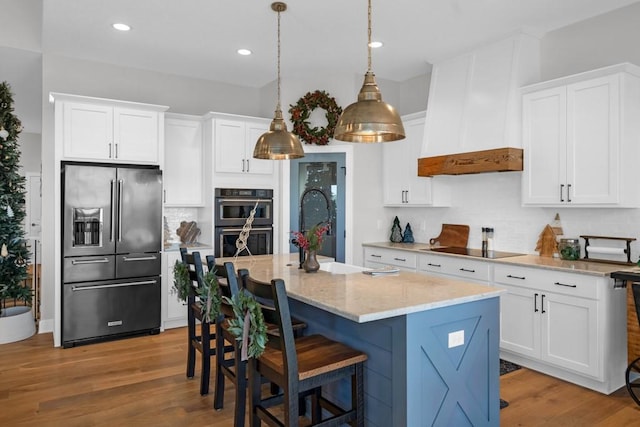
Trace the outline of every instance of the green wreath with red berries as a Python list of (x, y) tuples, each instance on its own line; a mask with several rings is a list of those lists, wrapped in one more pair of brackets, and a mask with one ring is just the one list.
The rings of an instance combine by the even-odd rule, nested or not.
[[(326, 91), (317, 90), (313, 92), (309, 92), (304, 96), (294, 105), (290, 105), (291, 122), (293, 123), (293, 132), (308, 144), (327, 145), (333, 137), (336, 126), (342, 112), (342, 108), (336, 103), (335, 98), (331, 97)], [(311, 127), (309, 121), (310, 113), (317, 108), (323, 108), (326, 112), (327, 125), (324, 127)]]

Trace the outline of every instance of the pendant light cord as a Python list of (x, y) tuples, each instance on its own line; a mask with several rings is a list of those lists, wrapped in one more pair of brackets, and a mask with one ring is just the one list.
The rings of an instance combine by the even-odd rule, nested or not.
[(371, 21), (372, 11), (371, 0), (368, 0), (368, 45), (367, 43), (368, 49), (368, 68), (367, 72), (371, 72), (372, 71), (371, 56), (371, 33), (372, 35), (371, 26)]
[(281, 52), (280, 31), (280, 21), (281, 13), (278, 9), (277, 16), (277, 110), (281, 111), (281, 81), (280, 72), (281, 74), (280, 65)]

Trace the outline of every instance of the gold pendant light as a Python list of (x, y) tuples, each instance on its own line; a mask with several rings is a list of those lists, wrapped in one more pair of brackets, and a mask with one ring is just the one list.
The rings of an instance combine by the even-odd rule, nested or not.
[(280, 13), (286, 11), (287, 5), (282, 2), (275, 2), (271, 4), (272, 10), (276, 11), (278, 16), (278, 44), (277, 91), (277, 95), (278, 99), (274, 118), (270, 125), (270, 129), (259, 137), (254, 149), (253, 157), (257, 159), (286, 160), (304, 157), (304, 151), (300, 142), (296, 135), (288, 132), (287, 127), (282, 115), (281, 106), (280, 69)]
[(368, 69), (365, 75), (363, 85), (358, 95), (358, 100), (345, 109), (338, 122), (334, 135), (334, 139), (350, 142), (366, 143), (389, 142), (404, 139), (405, 133), (401, 118), (392, 106), (383, 102), (381, 93), (377, 85), (371, 66), (371, 0), (368, 0)]

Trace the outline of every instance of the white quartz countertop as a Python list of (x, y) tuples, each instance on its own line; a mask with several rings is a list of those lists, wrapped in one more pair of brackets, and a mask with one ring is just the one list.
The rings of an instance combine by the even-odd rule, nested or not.
[(632, 269), (634, 266), (580, 260), (572, 261), (563, 260), (559, 258), (545, 257), (537, 255), (526, 254), (497, 259), (475, 257), (471, 257), (467, 255), (461, 255), (430, 251), (430, 244), (417, 243), (371, 242), (373, 243), (364, 243), (363, 246), (390, 249), (394, 249), (422, 253), (428, 253), (436, 255), (455, 257), (463, 257), (469, 259), (473, 259), (496, 263), (500, 263), (530, 267), (535, 267), (552, 270), (566, 271), (603, 277), (608, 277), (612, 272)]
[(371, 321), (495, 297), (505, 292), (500, 288), (414, 273), (404, 272), (374, 276), (358, 272), (347, 274), (334, 274), (322, 270), (315, 273), (307, 273), (298, 268), (298, 253), (290, 254), (250, 256), (231, 258), (219, 258), (217, 262), (232, 261), (236, 269), (247, 268), (253, 278), (263, 281), (279, 278), (284, 280), (288, 296), (305, 303), (359, 323)]

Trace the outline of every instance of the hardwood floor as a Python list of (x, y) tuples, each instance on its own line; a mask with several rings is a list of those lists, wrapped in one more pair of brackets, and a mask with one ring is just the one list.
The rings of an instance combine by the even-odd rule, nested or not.
[[(233, 418), (233, 391), (228, 387), (225, 396), (225, 408), (220, 411), (213, 411), (213, 391), (207, 396), (199, 396), (199, 379), (186, 380), (185, 376), (186, 330), (174, 329), (155, 336), (139, 337), (67, 349), (53, 348), (51, 334), (37, 335), (22, 342), (0, 345), (0, 426), (184, 426), (188, 425), (231, 426)], [(636, 405), (623, 388), (609, 397), (523, 368), (501, 377), (501, 397), (509, 402), (509, 406), (501, 411), (501, 426), (640, 426), (640, 406)]]

